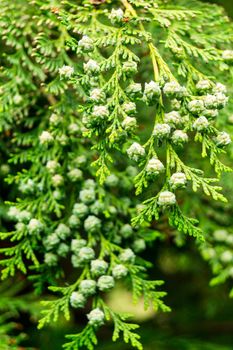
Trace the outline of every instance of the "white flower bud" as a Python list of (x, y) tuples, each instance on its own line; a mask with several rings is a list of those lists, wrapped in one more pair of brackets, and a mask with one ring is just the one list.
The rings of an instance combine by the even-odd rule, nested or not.
[(81, 293), (85, 296), (90, 296), (95, 294), (96, 290), (96, 281), (90, 279), (86, 279), (86, 280), (81, 281), (80, 286), (79, 288)]
[(94, 232), (98, 231), (101, 227), (101, 220), (95, 216), (93, 215), (89, 215), (85, 221), (84, 222), (84, 227), (87, 232)]
[(62, 135), (58, 135), (56, 138), (56, 139), (60, 144), (64, 146), (68, 144), (69, 140), (69, 138), (64, 134)]
[(178, 173), (174, 173), (171, 177), (169, 181), (170, 185), (175, 189), (176, 188), (181, 187), (186, 185), (187, 179), (185, 174), (181, 172), (176, 172)]
[(57, 126), (62, 120), (61, 116), (56, 115), (58, 114), (52, 113), (49, 119), (50, 124), (56, 126)]
[(127, 87), (126, 92), (127, 93), (131, 96), (134, 97), (140, 97), (142, 93), (142, 87), (140, 83), (133, 83)]
[(222, 108), (226, 106), (224, 105), (226, 105), (228, 101), (228, 97), (224, 94), (220, 92), (218, 94), (217, 92), (215, 96), (216, 98), (216, 103), (218, 108)]
[(62, 200), (60, 199), (64, 198), (64, 193), (63, 192), (59, 190), (55, 190), (54, 192), (53, 190), (53, 197), (57, 200)]
[(113, 238), (113, 243), (118, 244), (116, 245), (120, 245), (122, 242), (122, 238), (118, 235), (114, 235)]
[(108, 210), (111, 215), (116, 215), (117, 214), (117, 210), (116, 207), (112, 206), (110, 206), (109, 205)]
[(105, 181), (105, 184), (110, 187), (115, 187), (117, 186), (119, 182), (119, 178), (114, 174), (112, 174), (108, 176), (107, 177)]
[(142, 147), (139, 143), (135, 142), (127, 149), (127, 153), (129, 157), (129, 158), (135, 161), (137, 161), (142, 157), (145, 155), (145, 151), (144, 147)]
[(131, 177), (135, 177), (138, 173), (138, 169), (135, 167), (130, 165), (130, 167), (129, 165), (126, 169), (127, 176), (128, 175)]
[(225, 94), (227, 91), (227, 90), (226, 86), (220, 83), (217, 83), (214, 88), (214, 92), (217, 93), (221, 93)]
[(73, 215), (71, 215), (68, 221), (69, 226), (72, 228), (76, 228), (80, 226), (80, 220), (77, 216)]
[(81, 248), (85, 247), (87, 245), (87, 241), (84, 239), (72, 239), (71, 244), (71, 251), (76, 252), (74, 253), (78, 253), (79, 252)]
[(228, 122), (231, 124), (233, 124), (233, 115), (232, 115), (228, 117)]
[(95, 215), (98, 215), (103, 213), (105, 209), (105, 207), (104, 203), (98, 200), (94, 202), (90, 207), (90, 212)]
[[(76, 216), (80, 218), (82, 218), (88, 214), (89, 210), (87, 206), (83, 203), (75, 203), (75, 204), (73, 208), (72, 213)], [(86, 194), (81, 195), (85, 198), (86, 198)], [(90, 198), (90, 196), (87, 197)]]
[(59, 73), (61, 77), (64, 76), (65, 78), (69, 78), (73, 75), (74, 71), (74, 68), (70, 66), (66, 65), (64, 65), (60, 68), (59, 69)]
[(198, 114), (200, 113), (205, 109), (203, 100), (193, 100), (188, 103), (188, 107), (189, 111), (195, 114)]
[(176, 203), (176, 199), (175, 194), (169, 191), (162, 191), (164, 192), (160, 192), (158, 199), (158, 204), (161, 206), (170, 206), (175, 204)]
[(131, 225), (127, 224), (126, 224), (122, 226), (120, 230), (120, 234), (125, 238), (126, 238), (130, 237), (133, 233), (133, 229)]
[(39, 137), (40, 143), (40, 144), (45, 145), (52, 143), (54, 139), (50, 132), (46, 131), (43, 131)]
[(128, 273), (128, 269), (123, 265), (121, 264), (117, 264), (119, 265), (115, 265), (112, 270), (112, 274), (114, 278), (119, 279), (126, 277)]
[(180, 110), (181, 108), (181, 101), (177, 100), (178, 99), (174, 99), (172, 100), (171, 101), (171, 107), (175, 110)]
[(105, 274), (108, 268), (108, 263), (103, 260), (99, 259), (95, 259), (97, 260), (92, 260), (91, 263), (91, 271), (93, 275), (98, 276)]
[(26, 225), (24, 223), (20, 222), (18, 222), (15, 226), (16, 231), (24, 231), (26, 227)]
[(231, 251), (227, 250), (221, 254), (220, 258), (223, 263), (229, 263), (233, 262), (233, 253)]
[(187, 93), (186, 88), (182, 86), (178, 83), (176, 81), (172, 81), (165, 84), (163, 90), (164, 94), (168, 96), (173, 96), (179, 98), (185, 96)]
[(198, 118), (197, 118), (193, 124), (193, 128), (198, 131), (202, 131), (207, 129), (209, 126), (209, 122), (206, 117), (202, 116)]
[(35, 234), (40, 232), (43, 228), (43, 226), (41, 222), (37, 219), (34, 218), (30, 220), (28, 226), (27, 225), (28, 229), (28, 230), (31, 234)]
[(213, 232), (213, 238), (217, 241), (224, 241), (226, 240), (228, 236), (228, 232), (227, 231), (223, 229), (220, 229)]
[(222, 52), (222, 56), (223, 60), (228, 61), (232, 61), (233, 59), (233, 50), (225, 50)]
[(84, 63), (83, 68), (84, 66), (84, 71), (87, 73), (98, 73), (100, 71), (100, 67), (98, 63), (94, 60), (90, 59), (87, 63)]
[(153, 81), (148, 82), (150, 83), (145, 83), (145, 87), (144, 91), (146, 95), (150, 95), (150, 94), (158, 96), (160, 96), (161, 92), (161, 90), (159, 84)]
[(152, 102), (156, 102), (156, 100), (161, 94), (161, 90), (159, 84), (153, 81), (149, 82), (151, 83), (145, 83), (144, 96), (145, 101), (150, 104)]
[(125, 72), (127, 74), (132, 74), (137, 72), (137, 63), (133, 61), (126, 61), (128, 62), (124, 62), (122, 68), (123, 72)]
[(69, 236), (71, 232), (69, 227), (66, 225), (62, 223), (60, 223), (57, 227), (55, 231), (55, 232), (60, 239), (65, 239)]
[(210, 89), (211, 87), (211, 82), (208, 80), (206, 80), (202, 79), (204, 80), (199, 80), (197, 84), (196, 85), (196, 89), (200, 91), (205, 91)]
[(24, 211), (19, 211), (17, 218), (17, 219), (19, 222), (23, 222), (27, 223), (31, 218), (32, 215), (31, 214), (29, 211), (23, 210)]
[(217, 135), (216, 140), (216, 144), (219, 146), (226, 146), (230, 144), (231, 143), (231, 139), (229, 134), (226, 132), (221, 132)]
[(23, 99), (22, 96), (17, 94), (17, 96), (16, 94), (13, 98), (13, 102), (17, 105), (21, 103)]
[(54, 174), (56, 175), (53, 175), (51, 179), (52, 181), (53, 186), (58, 187), (62, 185), (64, 181), (63, 177), (59, 174)]
[(46, 253), (44, 257), (44, 263), (49, 266), (56, 266), (58, 261), (58, 259), (56, 255), (52, 253)]
[(69, 179), (73, 182), (81, 180), (83, 177), (83, 172), (79, 169), (75, 169), (77, 168), (70, 170), (67, 175), (68, 175)]
[(135, 259), (135, 255), (133, 251), (129, 248), (124, 250), (123, 250), (119, 257), (119, 260), (126, 263), (134, 263)]
[(8, 211), (8, 213), (7, 213), (9, 218), (13, 220), (18, 220), (18, 216), (20, 212), (20, 210), (13, 206), (11, 206)]
[(87, 52), (90, 51), (92, 51), (94, 49), (93, 44), (93, 40), (89, 37), (86, 35), (84, 35), (78, 42), (78, 46), (82, 49)]
[(53, 174), (60, 166), (60, 165), (57, 161), (53, 160), (51, 160), (47, 162), (46, 167), (47, 168), (49, 172)]
[(79, 133), (80, 132), (80, 128), (78, 124), (74, 123), (71, 123), (68, 127), (69, 134), (71, 135), (75, 135)]
[(66, 257), (69, 252), (69, 246), (67, 244), (63, 243), (62, 243), (58, 246), (57, 253), (58, 255), (62, 257)]
[(227, 239), (226, 240), (227, 244), (232, 245), (233, 245), (233, 235), (228, 235)]
[(82, 263), (77, 255), (72, 255), (71, 258), (71, 263), (74, 268), (78, 268), (83, 265), (82, 264)]
[(103, 101), (106, 97), (105, 93), (100, 89), (98, 88), (93, 89), (90, 93), (90, 100), (95, 102), (99, 102)]
[(115, 283), (114, 282), (114, 278), (112, 276), (104, 275), (100, 277), (99, 278), (97, 282), (97, 285), (100, 291), (107, 291), (113, 288)]
[(75, 166), (79, 167), (80, 166), (85, 165), (87, 161), (87, 157), (84, 155), (83, 155), (76, 157), (74, 160), (74, 162)]
[(164, 119), (165, 123), (169, 124), (173, 126), (176, 126), (182, 123), (182, 118), (180, 114), (178, 114), (180, 113), (176, 111), (172, 111), (169, 113), (165, 113), (165, 115)]
[(203, 256), (205, 260), (209, 260), (214, 258), (216, 257), (216, 253), (214, 249), (212, 248), (207, 248), (203, 250), (202, 253)]
[(78, 257), (79, 257), (81, 262), (88, 262), (95, 258), (95, 253), (93, 249), (89, 247), (82, 247), (78, 253)]
[(146, 244), (144, 239), (140, 238), (138, 239), (136, 239), (133, 243), (133, 250), (137, 253), (141, 252), (146, 249)]
[(229, 270), (229, 275), (232, 279), (233, 277), (233, 268), (232, 266)]
[(171, 129), (170, 125), (164, 123), (164, 124), (159, 123), (157, 124), (156, 124), (153, 131), (153, 135), (159, 138), (165, 138), (169, 136), (171, 131)]
[(110, 19), (112, 23), (119, 22), (121, 22), (122, 21), (124, 17), (124, 13), (122, 9), (120, 8), (116, 9), (112, 9), (110, 15), (109, 14), (109, 19)]
[(158, 159), (154, 157), (148, 161), (148, 162), (146, 166), (146, 171), (148, 175), (156, 175), (164, 171), (165, 168), (164, 167), (163, 163)]
[(210, 110), (212, 109), (206, 109), (203, 111), (203, 115), (210, 118), (214, 118), (218, 116), (218, 110), (216, 109)]
[(3, 164), (0, 166), (0, 170), (1, 174), (6, 175), (10, 172), (10, 166), (7, 164)]
[(95, 201), (95, 190), (91, 188), (87, 189), (84, 189), (80, 191), (79, 196), (79, 197), (81, 201), (82, 202), (86, 204), (89, 204)]
[(87, 314), (88, 321), (89, 319), (89, 324), (96, 327), (101, 326), (104, 322), (105, 316), (103, 312), (99, 308), (95, 308), (97, 309), (93, 309), (89, 314)]
[(210, 109), (215, 108), (213, 109), (217, 108), (217, 104), (218, 106), (216, 95), (211, 95), (209, 94), (205, 96), (204, 99), (204, 103), (205, 107)]
[(104, 119), (108, 117), (109, 115), (109, 111), (107, 107), (105, 106), (94, 106), (94, 108), (92, 114), (94, 118)]
[(29, 179), (25, 182), (21, 182), (19, 186), (19, 190), (23, 193), (30, 193), (34, 192), (35, 184), (33, 180), (31, 179)]
[(136, 104), (132, 102), (127, 102), (129, 103), (124, 103), (122, 106), (122, 107), (126, 114), (131, 115), (131, 114), (135, 114), (136, 110)]
[(70, 299), (70, 303), (73, 308), (83, 308), (86, 302), (86, 298), (79, 292), (73, 292), (71, 295)]
[(180, 130), (175, 130), (172, 136), (172, 140), (174, 144), (178, 144), (176, 145), (182, 144), (188, 141), (188, 136), (184, 131)]
[(46, 249), (47, 250), (51, 249), (58, 244), (59, 244), (60, 240), (56, 233), (53, 233), (51, 234), (47, 237), (46, 238), (43, 242)]
[(92, 179), (88, 179), (83, 183), (83, 187), (86, 189), (90, 189), (94, 190), (96, 186), (96, 182)]
[(122, 127), (127, 130), (131, 130), (136, 128), (137, 124), (136, 118), (127, 116), (123, 121), (122, 123)]

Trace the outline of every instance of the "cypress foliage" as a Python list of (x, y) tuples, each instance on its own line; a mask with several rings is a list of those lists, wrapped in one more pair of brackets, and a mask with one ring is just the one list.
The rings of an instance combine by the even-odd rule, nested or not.
[[(2, 219), (1, 274), (7, 285), (17, 276), (25, 275), (42, 302), (42, 311), (39, 323), (39, 329), (63, 316), (69, 320), (74, 309), (83, 308), (86, 314), (86, 326), (77, 334), (68, 335), (64, 345), (65, 350), (85, 349), (94, 350), (97, 343), (97, 330), (110, 321), (113, 325), (113, 342), (121, 336), (126, 343), (140, 350), (144, 348), (136, 331), (139, 326), (130, 322), (130, 315), (119, 313), (111, 309), (106, 301), (106, 293), (113, 289), (118, 280), (129, 288), (135, 303), (143, 297), (145, 309), (153, 305), (155, 311), (168, 312), (161, 280), (151, 280), (148, 270), (153, 264), (141, 257), (141, 253), (169, 238), (177, 246), (183, 245), (188, 235), (195, 237), (196, 247), (213, 268), (214, 276), (210, 284), (215, 285), (233, 277), (233, 235), (231, 231), (231, 205), (227, 182), (223, 194), (220, 182), (221, 174), (230, 172), (232, 120), (232, 107), (227, 90), (233, 77), (232, 25), (220, 7), (195, 1), (131, 0), (112, 1), (104, 0), (65, 1), (33, 0), (2, 0), (0, 21), (1, 49), (0, 91), (1, 175), (6, 190), (2, 196)], [(16, 287), (9, 291), (9, 298), (3, 299), (11, 312), (24, 309), (26, 297), (14, 306), (14, 295), (20, 292)], [(3, 349), (8, 349), (10, 327), (4, 325), (9, 317), (0, 316), (0, 334), (3, 333)], [(227, 228), (218, 216), (222, 210)], [(48, 291), (54, 296), (43, 300)], [(32, 310), (34, 306), (29, 303), (27, 309)], [(2, 296), (6, 293), (3, 283)]]

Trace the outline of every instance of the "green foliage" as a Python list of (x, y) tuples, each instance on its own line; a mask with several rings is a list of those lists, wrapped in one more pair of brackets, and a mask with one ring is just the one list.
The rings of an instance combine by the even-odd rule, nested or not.
[[(220, 175), (232, 171), (226, 164), (232, 156), (232, 148), (227, 148), (231, 141), (230, 136), (233, 130), (222, 119), (224, 106), (227, 114), (230, 110), (226, 88), (219, 80), (229, 85), (232, 78), (232, 25), (219, 7), (194, 1), (163, 1), (137, 0), (105, 1), (87, 0), (79, 2), (68, 0), (52, 4), (49, 0), (15, 1), (11, 4), (3, 0), (1, 6), (2, 15), (0, 21), (1, 46), (0, 95), (0, 124), (3, 159), (11, 166), (4, 171), (4, 182), (11, 190), (5, 199), (8, 212), (4, 212), (1, 238), (5, 245), (0, 250), (4, 256), (0, 261), (3, 280), (20, 273), (33, 282), (35, 291), (41, 293), (47, 288), (39, 329), (59, 320), (61, 316), (70, 321), (74, 309), (80, 308), (86, 313), (87, 321), (80, 333), (67, 336), (66, 350), (84, 349), (93, 350), (97, 344), (97, 330), (108, 322), (114, 326), (112, 341), (122, 337), (125, 343), (140, 350), (144, 348), (136, 331), (139, 326), (128, 321), (129, 315), (116, 312), (108, 306), (105, 296), (119, 280), (130, 289), (134, 303), (142, 301), (145, 309), (152, 307), (156, 311), (169, 312), (170, 308), (164, 303), (165, 292), (158, 290), (164, 281), (149, 277), (149, 268), (155, 266), (140, 256), (142, 252), (171, 237), (173, 243), (179, 246), (185, 243), (184, 234), (197, 238), (195, 243), (205, 259), (209, 261), (215, 275), (210, 284), (221, 284), (233, 275), (233, 258), (231, 233), (226, 233), (227, 248), (220, 239), (213, 239), (211, 232), (221, 225), (210, 222), (211, 218), (198, 210), (199, 206), (210, 210), (216, 205), (226, 205), (228, 196), (220, 182)], [(8, 332), (12, 329), (3, 325), (4, 343), (9, 343)]]
[(69, 341), (71, 342), (65, 344), (64, 347), (64, 349), (73, 350), (71, 349), (76, 349), (84, 347), (89, 350), (93, 350), (97, 344), (97, 339), (95, 329), (91, 326), (87, 325), (80, 333), (73, 335), (67, 335), (66, 338), (72, 341)]
[[(31, 299), (32, 299), (30, 295), (24, 295), (23, 298), (18, 295), (25, 287), (23, 283), (19, 281), (14, 281), (10, 280), (1, 285), (0, 292), (1, 296), (0, 301), (0, 345), (2, 350), (16, 350), (20, 349), (20, 345), (27, 335), (22, 332), (15, 332), (17, 328), (20, 329), (20, 324), (12, 321), (14, 317), (19, 323), (20, 312), (27, 312), (34, 306), (34, 311), (36, 314), (36, 308)], [(31, 350), (28, 347), (27, 350)], [(14, 284), (13, 282), (18, 282)]]

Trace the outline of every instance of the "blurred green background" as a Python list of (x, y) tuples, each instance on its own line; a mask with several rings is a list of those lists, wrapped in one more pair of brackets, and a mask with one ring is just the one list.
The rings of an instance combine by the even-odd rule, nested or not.
[(215, 3), (220, 5), (224, 7), (226, 10), (229, 16), (230, 15), (232, 18), (233, 14), (233, 1), (231, 0), (208, 0), (210, 1), (206, 1), (204, 2), (211, 3)]

